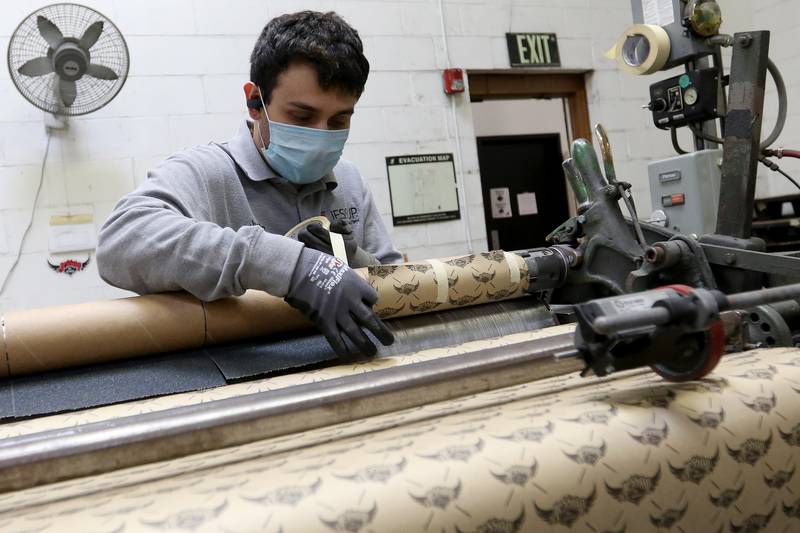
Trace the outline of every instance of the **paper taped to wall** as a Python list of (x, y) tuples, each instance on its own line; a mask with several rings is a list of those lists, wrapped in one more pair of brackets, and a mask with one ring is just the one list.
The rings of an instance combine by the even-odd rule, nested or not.
[(538, 214), (538, 206), (536, 196), (536, 194), (531, 192), (527, 192), (525, 193), (521, 193), (517, 195), (517, 200), (519, 215), (522, 216)]
[(96, 249), (96, 232), (92, 214), (81, 214), (77, 215), (51, 216), (48, 237), (50, 254), (54, 254), (91, 250)]

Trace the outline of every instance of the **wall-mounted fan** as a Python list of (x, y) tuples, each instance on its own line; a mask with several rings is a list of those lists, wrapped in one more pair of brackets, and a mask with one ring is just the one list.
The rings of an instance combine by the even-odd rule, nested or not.
[(112, 100), (122, 88), (128, 74), (129, 56), (125, 40), (115, 25), (107, 18), (98, 12), (83, 5), (63, 3), (46, 6), (32, 13), (21, 22), (11, 37), (8, 48), (8, 66), (13, 82), (22, 95), (35, 106), (49, 113), (72, 116), (90, 113), (102, 107)]
[(65, 128), (66, 122), (59, 117), (82, 115), (98, 110), (110, 102), (121, 90), (127, 77), (129, 66), (129, 53), (124, 39), (117, 27), (101, 13), (79, 4), (60, 3), (42, 7), (26, 17), (15, 30), (10, 40), (7, 53), (9, 71), (14, 85), (30, 103), (49, 114), (45, 114), (45, 129), (47, 136), (39, 179), (29, 221), (21, 240), (13, 263), (0, 283), (0, 295), (4, 292), (9, 280), (19, 263), (25, 243), (32, 227), (44, 179), (46, 163), (51, 141), (51, 130)]

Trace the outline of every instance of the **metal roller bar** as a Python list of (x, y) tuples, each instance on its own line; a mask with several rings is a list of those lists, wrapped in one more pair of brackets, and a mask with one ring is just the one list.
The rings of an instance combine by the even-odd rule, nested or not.
[(555, 357), (573, 347), (572, 332), (472, 353), (249, 395), (6, 439), (0, 443), (0, 492), (12, 491), (243, 444), (501, 388), (580, 370), (584, 364), (580, 357)]
[(395, 342), (391, 345), (385, 346), (378, 344), (378, 356), (394, 356), (484, 339), (500, 337), (518, 333), (540, 330), (546, 327), (557, 325), (557, 321), (546, 305), (536, 298), (529, 297), (513, 300), (448, 310), (434, 313), (409, 316), (385, 322), (395, 336)]

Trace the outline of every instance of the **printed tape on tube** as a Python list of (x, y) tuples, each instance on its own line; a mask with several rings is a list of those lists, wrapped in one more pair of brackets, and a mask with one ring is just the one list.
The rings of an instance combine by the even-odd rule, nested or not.
[(446, 267), (443, 262), (433, 259), (427, 261), (432, 267), (437, 284), (437, 288), (436, 301), (439, 303), (443, 303), (448, 301), (449, 285)]
[(333, 254), (336, 258), (342, 261), (345, 265), (349, 265), (342, 235), (338, 233), (330, 232), (330, 221), (324, 216), (316, 216), (305, 220), (296, 225), (286, 232), (285, 236), (291, 238), (295, 238), (300, 231), (312, 224), (319, 224), (329, 232)]
[[(622, 70), (635, 75), (645, 75), (654, 73), (662, 69), (669, 58), (671, 46), (668, 34), (661, 26), (645, 24), (636, 24), (625, 30), (611, 49), (606, 52), (605, 57), (616, 60)], [(649, 52), (645, 58), (636, 58), (634, 52), (635, 44), (639, 37), (645, 38), (649, 46)]]
[(512, 253), (503, 251), (503, 253), (509, 268), (510, 274), (510, 282), (512, 285), (516, 284), (520, 282), (521, 276), (519, 268), (517, 261), (518, 256)]

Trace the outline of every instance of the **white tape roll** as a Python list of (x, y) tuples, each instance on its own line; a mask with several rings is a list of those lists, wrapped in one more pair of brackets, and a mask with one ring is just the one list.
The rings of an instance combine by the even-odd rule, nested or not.
[(448, 301), (449, 289), (449, 285), (446, 267), (442, 262), (434, 259), (427, 261), (432, 266), (437, 285), (437, 292), (436, 301), (439, 303), (443, 303)]
[(330, 226), (330, 221), (324, 216), (314, 216), (299, 223), (286, 232), (284, 236), (291, 238), (296, 238), (297, 234), (303, 229), (312, 224), (316, 223), (321, 225), (324, 229), (329, 230)]
[(521, 276), (519, 268), (517, 261), (518, 256), (512, 253), (503, 251), (504, 255), (509, 268), (510, 274), (510, 281), (512, 285), (520, 282)]
[(614, 46), (605, 55), (610, 59), (615, 59), (622, 69), (630, 74), (639, 75), (651, 74), (657, 72), (663, 68), (669, 58), (671, 45), (668, 34), (661, 26), (645, 24), (638, 24), (630, 27), (619, 37)]
[(312, 224), (319, 224), (329, 232), (333, 254), (337, 259), (341, 260), (344, 264), (349, 266), (343, 237), (341, 234), (330, 232), (330, 221), (324, 216), (319, 215), (305, 220), (290, 229), (284, 236), (291, 238), (296, 238), (297, 234), (303, 229)]
[(329, 232), (332, 247), (333, 255), (337, 258), (341, 260), (345, 265), (349, 266), (348, 260), (343, 237), (341, 234), (333, 232)]

